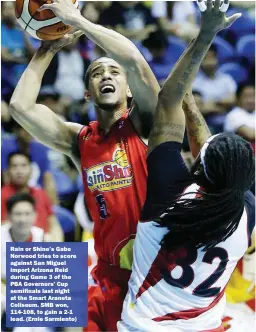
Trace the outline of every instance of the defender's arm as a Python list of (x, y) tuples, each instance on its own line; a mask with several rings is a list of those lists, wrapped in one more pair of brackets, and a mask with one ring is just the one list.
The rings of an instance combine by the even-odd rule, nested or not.
[(207, 139), (212, 136), (209, 128), (204, 118), (199, 110), (197, 106), (194, 98), (192, 92), (188, 92), (185, 96), (182, 107), (185, 114), (186, 126), (188, 139), (191, 151), (194, 158), (196, 158)]
[[(185, 117), (182, 108), (182, 102), (187, 91), (191, 89), (192, 84), (199, 69), (200, 65), (210, 46), (217, 32), (230, 26), (235, 20), (241, 16), (240, 14), (236, 14), (229, 18), (226, 17), (224, 12), (220, 8), (220, 0), (216, 0), (213, 7), (213, 0), (208, 0), (206, 10), (201, 13), (201, 26), (199, 34), (195, 40), (189, 45), (184, 54), (180, 59), (164, 84), (159, 94), (159, 98), (153, 128), (150, 136), (148, 152), (149, 153), (157, 146), (165, 142), (172, 141), (181, 143), (183, 141), (185, 126)], [(200, 6), (205, 3), (203, 1), (199, 1)], [(225, 0), (225, 4), (228, 5), (229, 1)]]

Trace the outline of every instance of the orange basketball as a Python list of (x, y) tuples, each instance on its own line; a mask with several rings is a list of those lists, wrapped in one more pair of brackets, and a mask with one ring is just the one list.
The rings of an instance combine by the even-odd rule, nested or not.
[[(60, 38), (67, 33), (72, 30), (72, 27), (66, 25), (60, 21), (51, 10), (46, 10), (39, 12), (36, 10), (46, 3), (51, 3), (51, 0), (16, 0), (16, 5), (15, 7), (17, 20), (21, 27), (26, 31), (32, 36), (38, 39), (43, 40), (54, 40)], [(77, 8), (78, 8), (79, 2), (78, 0), (71, 0)]]

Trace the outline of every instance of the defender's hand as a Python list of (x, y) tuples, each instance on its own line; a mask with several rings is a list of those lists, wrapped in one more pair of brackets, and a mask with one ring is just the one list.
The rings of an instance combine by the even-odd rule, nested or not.
[(84, 34), (82, 31), (76, 31), (76, 32), (64, 35), (62, 38), (52, 41), (43, 41), (41, 45), (40, 50), (45, 51), (50, 51), (54, 53), (56, 53), (62, 48), (65, 46), (74, 42), (81, 36)]
[(214, 0), (216, 1), (208, 0), (206, 2), (202, 0), (197, 0), (198, 6), (201, 12), (201, 31), (215, 34), (222, 30), (227, 28), (231, 26), (236, 20), (243, 15), (240, 13), (235, 14), (227, 18), (225, 14), (229, 6), (229, 0), (225, 0), (221, 6), (221, 0)]
[(75, 24), (78, 18), (82, 17), (81, 13), (80, 13), (79, 9), (77, 9), (71, 0), (52, 0), (52, 4), (45, 4), (41, 6), (38, 10), (38, 11), (42, 11), (46, 9), (53, 11), (53, 12), (63, 23), (68, 25), (75, 26)]

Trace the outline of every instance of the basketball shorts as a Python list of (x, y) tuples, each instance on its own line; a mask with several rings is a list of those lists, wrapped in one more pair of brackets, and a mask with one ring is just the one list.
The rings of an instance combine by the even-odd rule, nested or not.
[(88, 296), (88, 326), (82, 331), (117, 331), (117, 323), (121, 318), (122, 307), (124, 299), (128, 290), (128, 283), (130, 276), (130, 271), (111, 266), (107, 263), (99, 259), (97, 265), (92, 272), (93, 281), (89, 287)]

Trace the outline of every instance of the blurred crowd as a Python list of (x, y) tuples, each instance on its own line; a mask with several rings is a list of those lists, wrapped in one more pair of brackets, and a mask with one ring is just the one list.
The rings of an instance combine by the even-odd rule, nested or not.
[[(2, 2), (1, 14), (2, 42), (1, 64), (2, 74), (1, 108), (2, 156), (2, 224), (13, 223), (13, 242), (28, 237), (32, 226), (44, 230), (44, 239), (48, 241), (78, 241), (92, 239), (93, 222), (84, 202), (82, 181), (76, 169), (69, 158), (44, 146), (35, 140), (11, 118), (8, 112), (8, 103), (19, 79), (29, 61), (40, 45), (40, 41), (32, 38), (17, 25), (15, 16), (14, 2)], [(244, 15), (229, 29), (218, 35), (203, 62), (199, 73), (194, 83), (193, 91), (198, 107), (204, 116), (213, 134), (225, 131), (237, 133), (252, 143), (255, 148), (255, 17), (255, 1), (237, 1), (231, 3), (228, 15), (238, 10)], [(82, 1), (79, 6), (85, 18), (120, 32), (135, 43), (150, 65), (160, 84), (164, 82), (175, 63), (186, 48), (187, 43), (199, 32), (199, 15), (195, 2), (189, 1)], [(49, 106), (62, 120), (76, 122), (85, 125), (96, 119), (94, 105), (84, 99), (85, 84), (84, 75), (92, 60), (103, 55), (104, 51), (83, 36), (78, 41), (63, 48), (54, 58), (44, 77), (42, 86), (37, 102)], [(20, 207), (20, 211), (16, 212), (27, 216), (27, 227), (22, 230), (15, 225), (15, 207)], [(152, 121), (149, 116), (143, 119), (145, 140), (148, 138)], [(192, 159), (187, 141), (184, 140), (184, 155), (189, 166)], [(28, 205), (24, 207), (18, 205), (25, 193), (27, 197), (23, 198)], [(34, 222), (33, 218), (33, 210), (37, 215)]]

